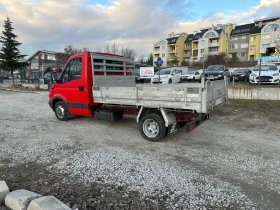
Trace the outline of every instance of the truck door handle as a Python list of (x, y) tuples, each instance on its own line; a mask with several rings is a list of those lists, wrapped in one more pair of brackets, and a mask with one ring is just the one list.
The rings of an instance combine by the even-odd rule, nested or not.
[(79, 91), (84, 91), (84, 86), (79, 86)]

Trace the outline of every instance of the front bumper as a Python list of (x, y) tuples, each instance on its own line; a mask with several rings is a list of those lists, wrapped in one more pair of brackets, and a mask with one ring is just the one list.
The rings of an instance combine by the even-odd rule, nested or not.
[(219, 76), (221, 77), (217, 76), (204, 76), (205, 78), (205, 80), (219, 80), (224, 79), (224, 76)]
[(261, 78), (259, 82), (259, 77), (250, 77), (250, 83), (255, 84), (259, 84), (257, 83), (264, 84), (278, 84), (279, 82), (279, 77), (273, 76), (261, 76)]

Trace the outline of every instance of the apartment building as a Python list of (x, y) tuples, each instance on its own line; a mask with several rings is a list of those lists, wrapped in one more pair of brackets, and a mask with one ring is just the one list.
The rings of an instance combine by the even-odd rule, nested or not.
[(163, 67), (165, 67), (167, 64), (169, 60), (168, 47), (168, 42), (167, 40), (162, 38), (163, 39), (161, 39), (154, 45), (153, 50), (153, 63), (160, 57), (164, 62), (162, 66)]
[(264, 25), (262, 28), (261, 32), (260, 45), (260, 53), (261, 55), (265, 55), (268, 48), (272, 48), (276, 46), (277, 40), (279, 44), (280, 38), (280, 16), (275, 17), (267, 18), (256, 20), (255, 19), (255, 23), (258, 25)]
[[(224, 52), (232, 57), (236, 57), (242, 61), (256, 61), (260, 55), (265, 55), (269, 49), (274, 49), (276, 45), (275, 40), (280, 41), (280, 16), (265, 18), (256, 20), (252, 23), (241, 25), (237, 25), (230, 23), (213, 25), (207, 28), (203, 28), (199, 31), (188, 35), (184, 33), (174, 35), (174, 34), (166, 39), (167, 43), (167, 52), (165, 52), (167, 56), (166, 60), (166, 64), (172, 63), (174, 60), (178, 59), (180, 64), (183, 61), (203, 61), (208, 55), (215, 55)], [(154, 54), (155, 59), (159, 54)], [(154, 52), (157, 50), (154, 47)]]
[(168, 63), (166, 63), (170, 66), (175, 65), (179, 65), (179, 67), (184, 60), (184, 43), (186, 39), (187, 35), (186, 33), (179, 33), (177, 34), (172, 34), (172, 36), (166, 39), (168, 43), (168, 57), (169, 55)]
[(192, 54), (192, 40), (194, 36), (194, 34), (189, 34), (186, 39), (184, 43), (184, 52), (183, 56), (185, 61), (187, 61), (191, 60)]
[(258, 58), (256, 57), (259, 53), (259, 44), (261, 30), (263, 26), (255, 25), (255, 23), (249, 23), (251, 24), (240, 25), (236, 26), (232, 31), (230, 35), (229, 48), (229, 55), (232, 57), (237, 57), (240, 61), (255, 60)]

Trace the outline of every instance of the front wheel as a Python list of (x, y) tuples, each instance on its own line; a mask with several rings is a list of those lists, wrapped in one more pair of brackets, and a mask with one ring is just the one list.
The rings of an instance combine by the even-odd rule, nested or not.
[(64, 102), (60, 101), (56, 103), (55, 106), (54, 111), (56, 116), (58, 120), (63, 121), (67, 121), (69, 119), (69, 115), (67, 107)]
[(143, 138), (149, 141), (156, 142), (161, 140), (165, 136), (166, 132), (165, 122), (161, 116), (157, 114), (146, 114), (140, 121), (140, 131)]

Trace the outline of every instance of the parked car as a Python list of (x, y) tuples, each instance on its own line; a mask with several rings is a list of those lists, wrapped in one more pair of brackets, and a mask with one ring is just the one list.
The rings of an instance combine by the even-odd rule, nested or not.
[[(259, 80), (261, 84), (278, 84), (280, 79), (279, 72), (277, 65), (272, 63), (266, 63), (259, 65), (259, 64), (255, 66), (249, 78), (249, 84), (258, 84), (259, 82)], [(260, 73), (260, 81), (259, 79), (259, 72)]]
[(13, 77), (11, 76), (7, 77), (10, 79), (14, 78), (15, 79), (19, 79), (21, 77), (18, 75), (14, 75)]
[(191, 70), (184, 72), (183, 70), (182, 75), (182, 80), (185, 81), (201, 81), (201, 76), (203, 72), (203, 69), (198, 69), (200, 70)]
[(135, 83), (146, 83), (150, 80), (149, 79), (145, 79), (140, 77), (140, 73), (138, 72), (132, 72), (132, 74), (135, 78)]
[[(163, 69), (157, 72), (151, 80), (151, 83), (159, 83), (164, 84), (173, 83), (177, 83), (181, 82), (181, 71), (175, 68), (165, 68), (167, 69)], [(160, 77), (160, 82), (159, 79), (159, 75)]]
[(223, 65), (212, 65), (208, 66), (206, 70), (205, 70), (203, 74), (205, 78), (205, 79), (212, 80), (217, 80), (224, 79), (225, 77), (229, 78), (230, 76), (230, 75), (227, 68)]
[(235, 70), (231, 73), (230, 77), (230, 81), (242, 81), (246, 82), (249, 81), (249, 77), (251, 72), (251, 70), (246, 68), (239, 68)]

